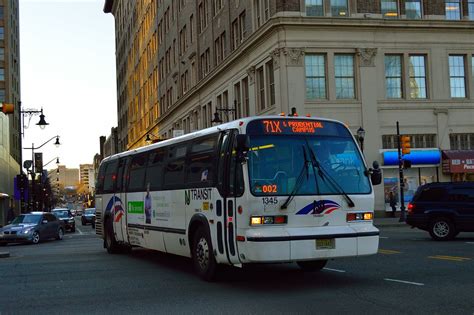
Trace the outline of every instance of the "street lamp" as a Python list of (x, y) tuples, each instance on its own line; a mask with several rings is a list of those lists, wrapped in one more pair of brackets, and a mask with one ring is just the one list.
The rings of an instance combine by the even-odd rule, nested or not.
[(357, 140), (359, 141), (362, 153), (363, 153), (364, 149), (364, 145), (365, 133), (366, 133), (364, 129), (362, 127), (359, 127), (358, 131), (357, 129)]
[(237, 102), (238, 101), (234, 100), (234, 107), (232, 108), (216, 108), (216, 112), (214, 114), (214, 119), (210, 122), (213, 123), (221, 123), (223, 122), (221, 118), (220, 117), (218, 112), (225, 112), (226, 114), (227, 120), (229, 120), (228, 112), (233, 112), (235, 116), (236, 110)]
[[(154, 143), (155, 143), (166, 140), (165, 138), (161, 138), (152, 134), (147, 134), (145, 140), (145, 141), (148, 145)], [(153, 137), (154, 137), (154, 139), (150, 138)]]
[[(21, 102), (19, 102), (20, 112), (21, 113), (20, 118), (20, 131), (22, 136), (24, 136), (24, 129), (28, 128), (28, 127), (24, 125), (24, 117), (26, 116), (30, 116), (30, 120), (32, 116), (40, 114), (39, 115), (40, 119), (38, 123), (35, 125), (37, 125), (43, 130), (50, 123), (47, 123), (45, 119), (45, 115), (43, 113), (43, 108), (40, 109), (42, 110), (31, 109), (21, 110)], [(29, 127), (29, 122), (28, 125)]]
[(56, 159), (56, 162), (54, 163), (58, 164), (60, 163), (59, 161), (59, 157), (56, 157), (54, 158), (45, 164), (43, 164), (43, 169), (52, 162)]
[[(40, 162), (41, 166), (37, 165), (34, 164), (36, 163), (32, 163), (31, 168), (32, 188), (31, 197), (32, 203), (30, 206), (30, 210), (34, 210), (35, 204), (36, 204), (35, 195), (35, 175), (36, 177), (35, 170), (35, 165), (38, 169), (39, 167), (43, 167), (42, 161)], [(35, 161), (35, 155), (34, 151), (39, 149), (41, 148), (48, 143), (55, 139), (56, 140), (54, 144), (57, 148), (60, 144), (59, 139), (59, 135), (55, 136), (54, 136), (36, 148), (32, 142), (32, 144), (31, 148), (22, 148), (32, 150), (32, 161)], [(59, 161), (58, 158), (57, 161)]]

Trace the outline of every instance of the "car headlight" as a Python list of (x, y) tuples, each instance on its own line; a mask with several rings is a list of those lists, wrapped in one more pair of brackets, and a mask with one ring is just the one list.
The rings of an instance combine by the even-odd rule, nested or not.
[(72, 219), (71, 217), (69, 220), (70, 223), (73, 223), (74, 221), (73, 217)]
[(33, 228), (29, 228), (24, 230), (21, 232), (24, 234), (29, 234), (35, 229)]

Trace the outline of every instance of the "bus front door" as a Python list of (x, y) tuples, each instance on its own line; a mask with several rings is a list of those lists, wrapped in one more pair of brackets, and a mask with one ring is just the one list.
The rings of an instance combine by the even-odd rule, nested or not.
[(236, 202), (234, 190), (235, 158), (234, 142), (236, 131), (224, 131), (222, 137), (219, 155), (218, 170), (218, 182), (219, 196), (216, 202), (216, 210), (217, 248), (218, 255), (225, 258), (228, 263), (234, 265), (241, 263), (239, 257), (236, 242), (236, 232), (237, 228), (236, 211)]

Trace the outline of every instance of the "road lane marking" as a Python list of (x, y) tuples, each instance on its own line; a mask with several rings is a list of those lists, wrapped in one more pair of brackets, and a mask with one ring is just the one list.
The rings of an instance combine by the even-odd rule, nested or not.
[(435, 259), (443, 260), (456, 261), (461, 262), (471, 260), (471, 258), (464, 257), (450, 256), (441, 255), (438, 255), (434, 256), (428, 256), (428, 258)]
[(76, 228), (76, 229), (79, 233), (81, 236), (83, 233), (77, 226)]
[(466, 242), (466, 244), (474, 244), (474, 242)]
[(323, 268), (324, 270), (336, 272), (343, 273), (344, 273), (347, 271), (335, 269), (329, 268)]
[(385, 278), (384, 280), (387, 281), (401, 283), (415, 285), (420, 286), (424, 286), (424, 284), (423, 283), (419, 283), (407, 281), (394, 279)]
[(383, 254), (389, 255), (402, 253), (400, 251), (390, 250), (380, 249), (379, 248), (378, 253)]
[(385, 237), (379, 236), (380, 239), (388, 239), (390, 237)]

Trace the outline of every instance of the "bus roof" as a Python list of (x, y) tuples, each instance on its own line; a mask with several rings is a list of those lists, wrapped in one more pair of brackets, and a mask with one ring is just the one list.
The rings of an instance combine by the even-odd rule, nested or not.
[(317, 117), (295, 116), (268, 115), (266, 116), (255, 116), (242, 118), (232, 121), (182, 135), (138, 148), (118, 153), (114, 155), (104, 158), (101, 163), (110, 160), (116, 159), (136, 153), (145, 152), (157, 148), (193, 139), (199, 137), (215, 133), (223, 130), (234, 129), (240, 129), (245, 128), (248, 123), (255, 120), (270, 119), (306, 120), (314, 120), (335, 122), (345, 125), (340, 121), (327, 118)]

